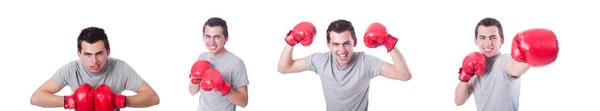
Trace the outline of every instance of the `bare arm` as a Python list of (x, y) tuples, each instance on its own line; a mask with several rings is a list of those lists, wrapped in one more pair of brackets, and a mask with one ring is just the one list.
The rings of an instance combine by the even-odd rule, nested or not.
[(238, 106), (242, 107), (243, 109), (248, 103), (248, 97), (247, 90), (247, 86), (243, 86), (243, 87), (236, 88), (231, 90), (227, 95), (224, 95), (231, 101)]
[(385, 62), (382, 67), (381, 70), (381, 75), (387, 78), (404, 81), (407, 81), (411, 79), (412, 77), (411, 72), (410, 72), (403, 55), (402, 55), (398, 49), (394, 48), (390, 51), (394, 64), (392, 64)]
[(200, 88), (199, 84), (195, 84), (191, 83), (191, 80), (189, 83), (188, 90), (189, 88), (189, 92), (192, 96), (197, 94), (199, 92)]
[(506, 61), (505, 68), (509, 75), (513, 76), (514, 77), (519, 77), (529, 70), (530, 66), (526, 63), (524, 63), (518, 62), (511, 58), (507, 63)]
[(159, 98), (157, 94), (149, 85), (149, 84), (144, 81), (142, 84), (142, 85), (138, 90), (136, 95), (132, 96), (127, 96), (126, 99), (126, 103), (127, 107), (131, 107), (138, 108), (148, 107), (159, 104)]
[(471, 82), (460, 82), (456, 88), (455, 93), (455, 104), (458, 106), (460, 106), (464, 104), (469, 98), (473, 91), (472, 84)]
[(305, 71), (307, 70), (306, 62), (304, 58), (293, 60), (292, 59), (293, 46), (287, 45), (286, 45), (280, 58), (277, 69), (279, 73), (286, 74), (293, 73)]
[(39, 87), (30, 98), (30, 103), (37, 106), (47, 108), (60, 107), (64, 107), (64, 96), (61, 96), (53, 95), (64, 88), (59, 85), (54, 78), (51, 78), (48, 80)]

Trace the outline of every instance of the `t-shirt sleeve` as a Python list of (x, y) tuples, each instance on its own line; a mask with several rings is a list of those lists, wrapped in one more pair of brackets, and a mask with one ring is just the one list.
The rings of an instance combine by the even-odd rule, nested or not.
[(315, 53), (306, 57), (305, 59), (307, 70), (315, 72), (318, 74), (319, 71), (322, 70), (323, 65), (324, 65), (328, 58), (326, 53)]
[(73, 62), (70, 63), (63, 66), (58, 70), (54, 73), (53, 78), (59, 85), (59, 86), (64, 87), (68, 85), (68, 81), (71, 76), (77, 70), (75, 70), (77, 67), (75, 63)]
[(124, 75), (125, 83), (125, 89), (128, 90), (132, 91), (137, 92), (137, 91), (141, 86), (144, 81), (131, 66), (124, 62), (123, 62), (121, 67), (122, 69), (122, 74)]
[(499, 67), (502, 69), (503, 75), (506, 79), (507, 80), (510, 82), (511, 81), (515, 81), (513, 80), (520, 78), (518, 77), (517, 77), (510, 75), (506, 68), (506, 64), (513, 59), (509, 56), (510, 55), (505, 54), (500, 56), (503, 58), (498, 58), (502, 61), (500, 65), (499, 63)]
[(241, 62), (236, 65), (234, 70), (232, 70), (232, 79), (233, 79), (231, 84), (233, 88), (237, 88), (245, 86), (249, 84), (248, 76), (247, 75), (247, 71), (244, 63), (242, 62)]
[(365, 55), (364, 59), (364, 63), (366, 63), (362, 66), (366, 66), (369, 73), (368, 73), (370, 78), (374, 78), (380, 75), (381, 75), (381, 73), (382, 67), (384, 63), (385, 62), (380, 59), (374, 56), (369, 55)]

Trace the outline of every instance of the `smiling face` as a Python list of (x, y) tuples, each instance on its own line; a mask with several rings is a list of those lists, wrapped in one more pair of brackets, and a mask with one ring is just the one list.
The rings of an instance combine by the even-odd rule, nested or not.
[(213, 27), (206, 25), (204, 29), (204, 35), (203, 39), (206, 47), (211, 54), (212, 55), (221, 55), (227, 51), (224, 51), (224, 45), (227, 41), (227, 37), (223, 34), (223, 27), (219, 26), (215, 26)]
[(477, 35), (475, 39), (475, 43), (483, 54), (487, 57), (492, 57), (500, 54), (500, 48), (503, 43), (503, 40), (500, 35), (499, 28), (495, 26), (479, 26), (477, 29)]
[(330, 40), (328, 43), (328, 48), (329, 46), (331, 52), (335, 55), (336, 59), (336, 60), (340, 66), (345, 66), (349, 64), (351, 60), (353, 53), (354, 40), (352, 38), (351, 32), (349, 31), (344, 31), (340, 33), (337, 33), (333, 31), (331, 31), (330, 33), (329, 31)]
[(93, 43), (89, 43), (85, 41), (81, 41), (81, 49), (78, 53), (79, 57), (84, 63), (87, 70), (89, 72), (93, 74), (97, 74), (101, 72), (104, 68), (107, 58), (110, 54), (110, 50), (105, 48), (104, 43), (104, 41), (100, 40), (98, 41)]

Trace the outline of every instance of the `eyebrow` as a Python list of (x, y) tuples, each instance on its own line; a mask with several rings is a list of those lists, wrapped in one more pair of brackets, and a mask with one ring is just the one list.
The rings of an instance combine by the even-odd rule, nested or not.
[(337, 44), (350, 43), (350, 41), (346, 41), (342, 43), (332, 42), (332, 44)]
[[(99, 54), (104, 52), (105, 51), (101, 51), (94, 53), (95, 54)], [(93, 54), (89, 52), (88, 52), (84, 52), (84, 54)]]
[(206, 34), (203, 36), (214, 37), (220, 37), (222, 35), (212, 35)]
[(496, 35), (484, 36), (486, 35), (480, 35), (477, 37), (496, 37)]

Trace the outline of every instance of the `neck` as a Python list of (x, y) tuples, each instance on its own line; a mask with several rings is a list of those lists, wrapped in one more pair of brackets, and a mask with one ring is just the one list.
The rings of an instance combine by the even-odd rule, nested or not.
[(223, 50), (213, 53), (210, 54), (211, 57), (218, 57), (223, 55), (228, 52), (226, 49), (221, 49)]

